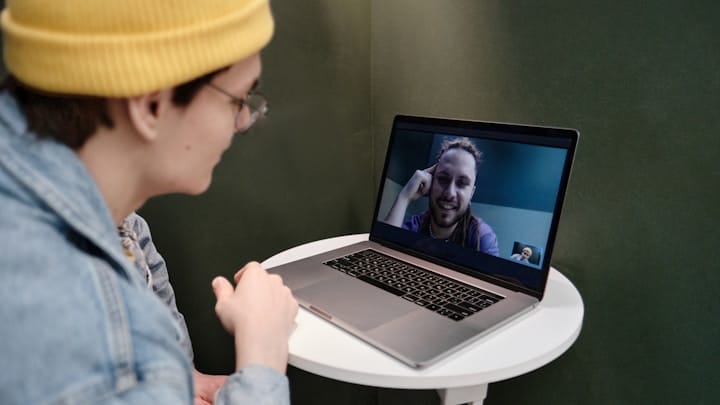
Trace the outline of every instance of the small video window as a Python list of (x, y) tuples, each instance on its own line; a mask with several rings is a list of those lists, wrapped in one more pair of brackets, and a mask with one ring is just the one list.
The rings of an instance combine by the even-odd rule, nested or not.
[(541, 249), (535, 246), (515, 241), (513, 245), (512, 253), (509, 259), (528, 265), (539, 266), (542, 254)]

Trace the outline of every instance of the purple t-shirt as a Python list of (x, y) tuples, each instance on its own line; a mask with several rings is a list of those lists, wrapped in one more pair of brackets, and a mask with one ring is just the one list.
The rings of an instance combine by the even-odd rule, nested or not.
[[(499, 256), (499, 250), (496, 235), (490, 226), (477, 217), (474, 217), (475, 220), (470, 222), (467, 233), (466, 246), (474, 248), (477, 247), (478, 251), (495, 256)], [(422, 221), (427, 212), (417, 215), (413, 215), (403, 223), (402, 228), (410, 230), (414, 232), (420, 232)], [(430, 234), (426, 229), (423, 233)]]

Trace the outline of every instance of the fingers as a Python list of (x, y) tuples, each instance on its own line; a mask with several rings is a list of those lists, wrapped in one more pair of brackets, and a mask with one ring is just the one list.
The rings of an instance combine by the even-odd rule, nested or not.
[(232, 322), (227, 318), (222, 316), (225, 307), (227, 307), (232, 300), (235, 290), (228, 280), (219, 276), (212, 280), (212, 288), (216, 298), (215, 311), (224, 328), (228, 331), (232, 331)]
[(247, 269), (252, 268), (256, 270), (264, 270), (258, 262), (252, 261), (248, 263), (242, 268), (235, 273), (233, 277), (235, 283), (238, 283)]
[(435, 164), (423, 170), (426, 172), (430, 174), (434, 174), (434, 172), (436, 168), (437, 164)]
[(211, 375), (202, 373), (194, 369), (193, 372), (193, 381), (195, 389), (195, 405), (209, 405), (213, 403), (215, 395), (228, 377), (224, 375)]
[(231, 333), (244, 324), (245, 320), (256, 317), (267, 312), (268, 308), (281, 308), (283, 316), (292, 315), (293, 319), (297, 312), (297, 303), (293, 296), (291, 291), (284, 283), (280, 275), (268, 273), (258, 262), (250, 262), (234, 274), (235, 285), (223, 277), (216, 277), (212, 282), (212, 288), (216, 298), (215, 311), (224, 327)]
[(194, 399), (194, 405), (212, 405), (213, 403), (209, 400), (208, 399), (197, 396)]
[(298, 305), (290, 290), (279, 275), (268, 273), (258, 262), (250, 262), (234, 275), (236, 283), (235, 287), (226, 279), (220, 276), (213, 280), (212, 286), (218, 301), (215, 307), (216, 314), (227, 331), (235, 336), (236, 365), (237, 369), (249, 364), (259, 364), (271, 366), (283, 374), (287, 365), (288, 338), (292, 330), (292, 326), (298, 310)]
[(423, 174), (420, 179), (420, 183), (418, 189), (420, 196), (425, 196), (429, 194), (432, 182), (432, 178), (434, 169), (434, 165), (432, 167), (419, 172)]
[(234, 289), (228, 280), (223, 277), (219, 276), (214, 278), (211, 285), (217, 301), (221, 301), (228, 298), (232, 296)]

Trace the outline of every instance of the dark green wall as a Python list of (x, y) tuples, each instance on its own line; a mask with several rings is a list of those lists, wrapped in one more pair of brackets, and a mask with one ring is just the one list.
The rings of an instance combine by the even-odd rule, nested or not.
[(715, 365), (720, 356), (720, 307), (716, 289), (720, 286), (720, 264), (712, 252), (720, 246), (718, 223), (720, 216), (720, 165), (716, 160), (720, 147), (720, 3), (709, 1), (600, 2), (596, 1), (480, 1), (380, 0), (372, 2), (372, 120), (376, 162), (381, 157), (392, 115), (398, 112), (577, 127), (582, 134), (553, 263), (580, 289), (586, 308), (584, 327), (574, 347), (549, 366), (512, 380), (490, 385), (487, 404), (649, 404), (666, 403), (707, 404), (720, 402), (720, 374)]

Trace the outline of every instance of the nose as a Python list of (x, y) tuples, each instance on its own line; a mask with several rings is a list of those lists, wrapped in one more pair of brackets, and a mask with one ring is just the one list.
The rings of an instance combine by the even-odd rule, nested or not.
[(242, 107), (236, 114), (235, 119), (235, 128), (237, 132), (242, 132), (248, 129), (252, 124), (252, 117), (250, 112), (246, 105)]
[(450, 182), (443, 188), (442, 193), (442, 197), (447, 200), (453, 200), (456, 194), (457, 188), (454, 183), (455, 182)]

